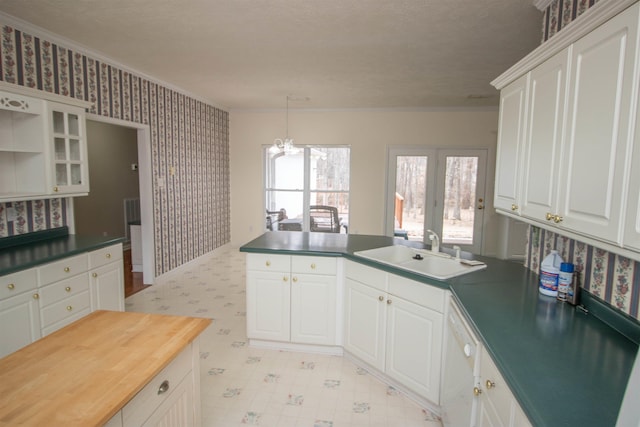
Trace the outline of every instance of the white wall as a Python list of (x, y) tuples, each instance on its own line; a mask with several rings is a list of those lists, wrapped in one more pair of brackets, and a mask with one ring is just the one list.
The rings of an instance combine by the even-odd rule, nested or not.
[[(297, 144), (351, 145), (350, 234), (383, 234), (386, 151), (388, 146), (395, 145), (403, 146), (420, 145), (436, 147), (488, 148), (487, 190), (486, 194), (487, 206), (492, 206), (495, 169), (495, 155), (497, 134), (498, 114), (497, 110), (456, 111), (394, 111), (360, 110), (329, 111), (289, 110), (289, 134)], [(273, 144), (274, 137), (285, 137), (285, 111), (234, 111), (230, 112), (231, 228), (231, 244), (238, 247), (263, 233), (265, 219), (262, 191), (263, 187), (261, 146)], [(495, 255), (497, 244), (495, 236), (498, 229), (498, 218), (493, 208), (485, 210), (485, 222), (484, 255)]]

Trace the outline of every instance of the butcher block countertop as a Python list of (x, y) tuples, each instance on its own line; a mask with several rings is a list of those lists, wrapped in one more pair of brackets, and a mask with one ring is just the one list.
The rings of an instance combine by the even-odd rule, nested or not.
[(0, 426), (30, 425), (34, 426), (55, 425), (74, 425), (91, 426), (104, 424), (124, 406), (156, 375), (167, 365), (211, 323), (210, 319), (127, 312), (97, 311), (63, 328), (0, 360)]

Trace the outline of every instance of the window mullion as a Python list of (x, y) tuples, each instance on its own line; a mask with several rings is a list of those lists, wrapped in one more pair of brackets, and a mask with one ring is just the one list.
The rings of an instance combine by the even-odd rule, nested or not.
[(311, 170), (310, 162), (310, 155), (311, 149), (308, 147), (304, 147), (304, 180), (303, 203), (303, 231), (310, 231), (310, 214), (309, 216), (310, 208), (310, 202), (311, 198), (310, 191), (310, 168)]

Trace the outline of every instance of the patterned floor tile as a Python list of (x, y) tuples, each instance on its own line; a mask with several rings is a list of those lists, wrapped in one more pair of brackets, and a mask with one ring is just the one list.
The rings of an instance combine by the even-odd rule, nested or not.
[(127, 298), (126, 310), (131, 311), (186, 315), (211, 318), (213, 322), (201, 336), (201, 390), (203, 427), (245, 427), (249, 426), (280, 427), (442, 427), (438, 417), (419, 407), (396, 390), (380, 382), (366, 371), (343, 357), (250, 348), (247, 343), (245, 296), (245, 256), (236, 249), (224, 247), (158, 278), (155, 285)]

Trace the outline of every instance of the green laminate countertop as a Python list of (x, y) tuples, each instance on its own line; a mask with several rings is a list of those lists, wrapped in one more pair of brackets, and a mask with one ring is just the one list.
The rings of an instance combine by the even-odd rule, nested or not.
[(34, 267), (60, 259), (82, 253), (91, 251), (115, 244), (121, 243), (123, 239), (119, 237), (87, 236), (77, 234), (56, 237), (31, 243), (27, 243), (2, 249), (0, 251), (0, 275), (3, 275)]
[(422, 244), (384, 236), (348, 235), (293, 232), (269, 232), (240, 247), (241, 252), (271, 253), (295, 255), (339, 256), (420, 281), (427, 284), (449, 289), (487, 349), (525, 412), (534, 426), (614, 426), (639, 346), (591, 314), (586, 314), (572, 306), (538, 294), (538, 276), (519, 264), (485, 257), (477, 257), (487, 263), (487, 269), (445, 281), (434, 280), (358, 257), (353, 252), (396, 244), (424, 248)]

